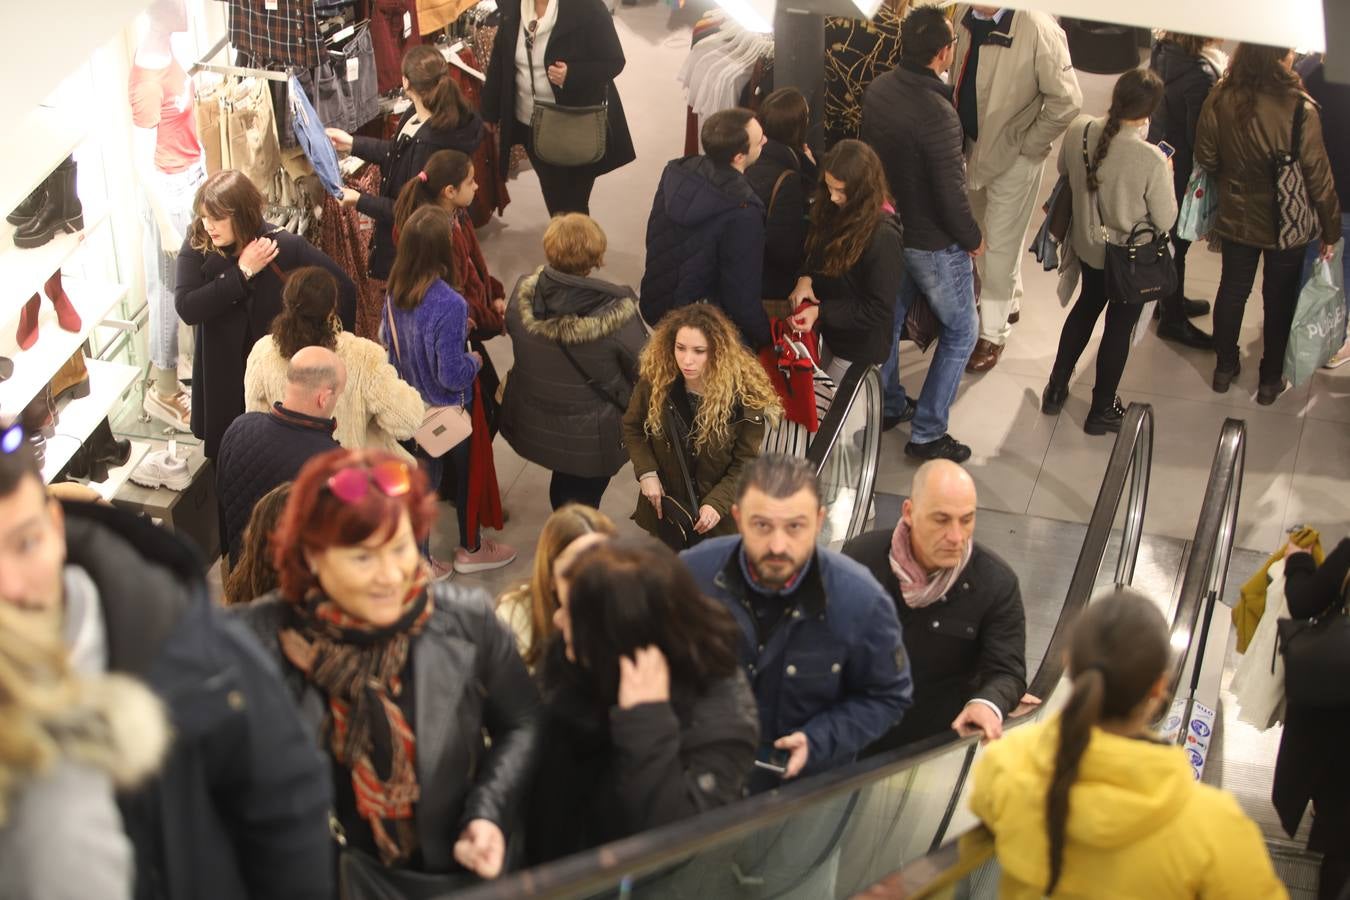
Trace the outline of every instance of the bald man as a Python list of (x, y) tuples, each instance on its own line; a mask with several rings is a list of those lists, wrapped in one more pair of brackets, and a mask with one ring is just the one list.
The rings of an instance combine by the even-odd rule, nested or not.
[(255, 503), (275, 486), (294, 479), (300, 468), (311, 458), (339, 446), (333, 436), (335, 424), (332, 414), (348, 380), (344, 362), (332, 351), (315, 345), (299, 349), (289, 361), (284, 398), (269, 411), (246, 413), (233, 420), (223, 436), (217, 458), (217, 491), (221, 507), (222, 543), (232, 564), (237, 559), (245, 529)]
[(1004, 561), (974, 541), (977, 499), (974, 482), (962, 467), (945, 459), (924, 463), (915, 473), (909, 498), (903, 502), (901, 519), (894, 531), (879, 530), (862, 534), (847, 544), (842, 552), (866, 566), (894, 599), (911, 664), (914, 684), (913, 705), (901, 724), (868, 749), (870, 754), (901, 746), (953, 728), (963, 735), (981, 733), (986, 740), (1001, 737), (1003, 717), (1016, 708), (1026, 687), (1025, 616), (1016, 575)]

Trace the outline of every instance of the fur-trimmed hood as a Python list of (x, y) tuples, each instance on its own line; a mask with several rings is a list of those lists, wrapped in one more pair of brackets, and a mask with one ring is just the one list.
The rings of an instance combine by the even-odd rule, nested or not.
[(638, 315), (637, 297), (631, 288), (597, 279), (570, 275), (545, 266), (520, 279), (513, 295), (524, 327), (531, 334), (570, 345), (585, 343), (610, 336)]

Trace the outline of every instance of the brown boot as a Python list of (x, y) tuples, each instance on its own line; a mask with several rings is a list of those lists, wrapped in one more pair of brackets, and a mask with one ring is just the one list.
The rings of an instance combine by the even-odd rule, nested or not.
[(966, 367), (966, 373), (981, 373), (991, 370), (998, 362), (1004, 349), (1003, 345), (998, 345), (981, 338), (977, 342), (971, 357)]
[(84, 398), (90, 395), (90, 378), (82, 351), (77, 351), (63, 365), (51, 379), (50, 388), (54, 404), (58, 404), (65, 400)]

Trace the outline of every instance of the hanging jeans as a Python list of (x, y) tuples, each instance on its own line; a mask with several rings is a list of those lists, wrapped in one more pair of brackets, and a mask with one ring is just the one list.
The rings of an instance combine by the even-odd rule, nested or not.
[(337, 198), (341, 198), (343, 185), (336, 152), (324, 132), (323, 124), (310, 102), (298, 79), (292, 75), (290, 79), (290, 104), (289, 111), (294, 134), (302, 150), (313, 166), (320, 181), (327, 192)]
[[(155, 213), (146, 199), (143, 203), (143, 253), (145, 277), (145, 294), (149, 312), (149, 351), (152, 364), (160, 369), (172, 369), (176, 367), (179, 355), (179, 322), (174, 303), (176, 250), (166, 251)], [(147, 188), (154, 191), (173, 227), (180, 236), (185, 235), (194, 217), (193, 202), (197, 189), (205, 178), (203, 163), (198, 162), (182, 172), (166, 173), (155, 170), (152, 176), (154, 183)]]

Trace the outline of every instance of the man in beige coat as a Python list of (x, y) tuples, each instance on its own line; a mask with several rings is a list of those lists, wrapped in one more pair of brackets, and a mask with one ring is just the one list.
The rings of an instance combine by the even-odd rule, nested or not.
[(1045, 161), (1053, 144), (1079, 113), (1083, 99), (1069, 55), (1065, 34), (1053, 17), (1041, 12), (978, 5), (959, 7), (955, 61), (952, 72), (958, 110), (965, 133), (971, 206), (987, 243), (987, 252), (976, 261), (982, 285), (980, 300), (981, 333), (966, 371), (985, 372), (997, 363), (1010, 333), (1010, 315), (1015, 322), (1022, 292), (1021, 263)]

